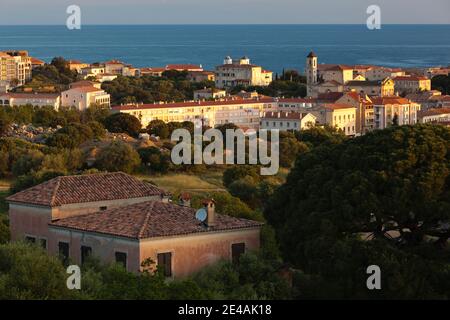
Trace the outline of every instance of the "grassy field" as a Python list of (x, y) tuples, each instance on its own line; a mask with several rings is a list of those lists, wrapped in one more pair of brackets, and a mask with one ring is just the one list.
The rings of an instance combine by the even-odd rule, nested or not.
[(169, 174), (161, 176), (157, 175), (142, 175), (136, 176), (140, 179), (150, 181), (163, 189), (173, 193), (188, 192), (195, 194), (214, 192), (226, 192), (222, 184), (222, 173), (213, 171), (202, 174), (191, 175), (189, 174)]
[(0, 191), (5, 191), (9, 190), (11, 182), (10, 180), (0, 179)]

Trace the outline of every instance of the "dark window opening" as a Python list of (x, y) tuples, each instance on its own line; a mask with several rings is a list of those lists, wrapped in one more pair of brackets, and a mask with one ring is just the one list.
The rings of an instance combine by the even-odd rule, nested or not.
[(66, 265), (68, 264), (69, 256), (69, 244), (64, 242), (60, 242), (58, 243), (59, 255), (62, 260), (64, 265)]
[(232, 244), (232, 262), (236, 264), (239, 263), (240, 256), (245, 253), (245, 243), (239, 243), (235, 244)]
[(100, 211), (104, 211), (107, 210), (107, 206), (102, 206), (101, 208), (100, 206)]
[(36, 239), (35, 237), (27, 236), (25, 237), (25, 241), (31, 244), (32, 244), (36, 243)]
[(158, 267), (161, 268), (162, 271), (164, 276), (167, 277), (171, 277), (172, 275), (172, 253), (161, 253), (157, 255), (157, 257)]
[(43, 249), (47, 249), (47, 240), (45, 239), (40, 239), (40, 244)]
[(122, 252), (117, 252), (115, 253), (115, 257), (116, 263), (117, 263), (121, 265), (126, 269), (127, 269), (127, 254)]
[(83, 264), (85, 263), (87, 258), (91, 256), (92, 252), (92, 248), (87, 246), (81, 246), (81, 263)]

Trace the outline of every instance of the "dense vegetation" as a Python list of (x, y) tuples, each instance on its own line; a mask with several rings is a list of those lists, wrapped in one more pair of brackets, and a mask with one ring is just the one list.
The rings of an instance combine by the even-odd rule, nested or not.
[(222, 262), (204, 269), (201, 273), (186, 279), (167, 282), (151, 261), (145, 263), (146, 271), (138, 274), (128, 272), (122, 267), (118, 265), (103, 265), (93, 259), (89, 261), (82, 267), (81, 280), (82, 285), (81, 290), (68, 290), (66, 286), (67, 273), (61, 262), (55, 257), (50, 256), (39, 247), (22, 243), (0, 244), (0, 299), (140, 299), (174, 299), (178, 300), (197, 299), (282, 299), (290, 298), (291, 292), (286, 282), (278, 273), (280, 266), (279, 262), (269, 260), (259, 255), (248, 253), (241, 257), (239, 265), (226, 262)]
[[(265, 216), (276, 231), (284, 258), (306, 274), (298, 278), (302, 297), (357, 298), (450, 298), (450, 252), (448, 247), (450, 212), (450, 129), (438, 126), (417, 125), (394, 127), (340, 143), (325, 143), (300, 156), (288, 177), (286, 183), (276, 191), (265, 211)], [(372, 264), (379, 265), (382, 271), (382, 291), (373, 292), (366, 289), (366, 268)]]
[(193, 100), (193, 91), (207, 87), (214, 87), (214, 82), (207, 81), (199, 83), (195, 83), (187, 80), (187, 72), (170, 71), (164, 73), (162, 77), (157, 77), (145, 76), (138, 78), (120, 76), (111, 82), (105, 82), (101, 87), (111, 95), (111, 100), (112, 104), (141, 103), (151, 103), (159, 101), (178, 101)]
[(439, 75), (434, 77), (433, 77), (431, 82), (433, 91), (434, 90), (438, 90), (442, 92), (442, 94), (446, 95), (450, 95), (450, 75)]

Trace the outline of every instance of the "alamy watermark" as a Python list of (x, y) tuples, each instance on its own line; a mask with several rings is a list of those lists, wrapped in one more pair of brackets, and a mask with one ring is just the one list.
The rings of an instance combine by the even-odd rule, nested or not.
[(81, 28), (81, 8), (77, 5), (71, 5), (67, 7), (66, 12), (69, 15), (66, 21), (66, 25), (69, 30), (80, 30)]
[(367, 8), (366, 12), (369, 16), (366, 21), (367, 28), (370, 30), (377, 30), (381, 29), (381, 8), (377, 5), (371, 5)]
[(79, 266), (77, 265), (71, 265), (67, 267), (66, 273), (71, 275), (67, 278), (66, 285), (69, 290), (80, 290), (81, 288), (81, 270)]
[[(194, 126), (193, 143), (191, 132), (186, 129), (177, 129), (172, 133), (171, 140), (179, 143), (172, 149), (171, 156), (172, 162), (177, 165), (185, 164), (204, 164), (211, 165), (215, 164), (219, 165), (224, 164), (239, 164), (262, 165), (260, 172), (261, 175), (277, 175), (279, 168), (279, 130), (259, 130), (249, 129), (245, 132), (241, 129), (227, 129), (225, 133), (225, 140), (222, 132), (218, 129), (209, 129), (203, 132), (202, 120), (194, 121)], [(209, 143), (203, 149), (204, 142)], [(245, 152), (248, 144), (248, 153)]]
[(379, 266), (375, 265), (370, 265), (372, 266), (367, 267), (366, 273), (370, 275), (366, 281), (366, 285), (369, 290), (381, 290), (381, 270)]

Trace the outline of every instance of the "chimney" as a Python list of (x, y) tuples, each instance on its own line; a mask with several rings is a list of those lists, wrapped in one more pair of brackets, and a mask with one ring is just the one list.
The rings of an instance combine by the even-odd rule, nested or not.
[(189, 193), (185, 192), (184, 192), (180, 194), (179, 199), (179, 205), (185, 207), (190, 207), (191, 205), (191, 195)]
[(215, 201), (212, 199), (206, 199), (208, 200), (204, 200), (203, 203), (204, 207), (207, 212), (207, 218), (205, 222), (205, 224), (209, 227), (213, 227), (215, 224)]

